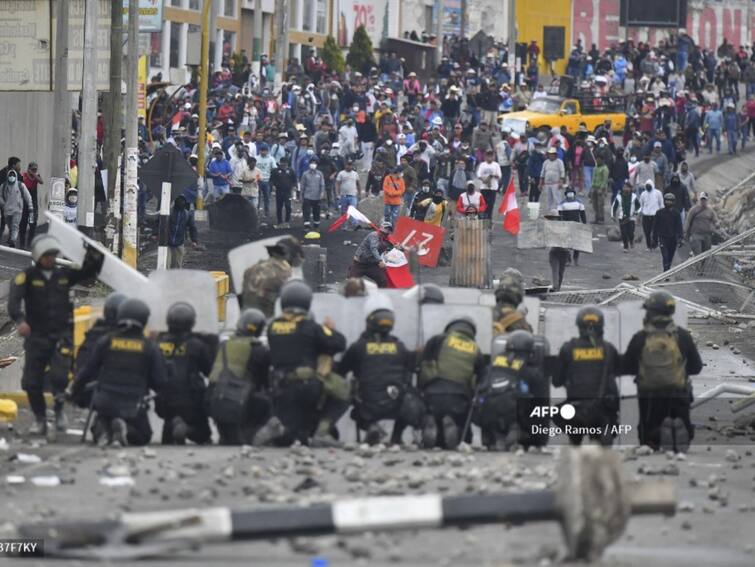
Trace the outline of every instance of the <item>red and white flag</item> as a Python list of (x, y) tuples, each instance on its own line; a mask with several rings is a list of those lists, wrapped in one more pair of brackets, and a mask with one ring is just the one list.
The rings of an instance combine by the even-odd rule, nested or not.
[(327, 232), (334, 232), (350, 219), (354, 222), (364, 226), (373, 228), (374, 230), (378, 230), (378, 227), (371, 222), (365, 215), (353, 206), (349, 206), (346, 213), (342, 215), (333, 222), (328, 229)]
[(520, 213), (516, 197), (513, 176), (510, 179), (499, 208), (499, 213), (503, 214), (503, 229), (513, 235), (517, 235), (520, 230)]

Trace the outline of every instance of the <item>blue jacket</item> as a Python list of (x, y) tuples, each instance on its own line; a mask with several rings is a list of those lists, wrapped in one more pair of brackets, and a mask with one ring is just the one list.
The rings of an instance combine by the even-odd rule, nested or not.
[(736, 112), (727, 112), (724, 116), (724, 129), (728, 132), (739, 132), (739, 118)]
[(187, 230), (189, 231), (190, 237), (192, 242), (196, 242), (198, 237), (196, 226), (194, 220), (193, 212), (183, 209), (179, 209), (174, 206), (171, 211), (169, 219), (169, 235), (168, 246), (173, 247), (183, 246)]
[(539, 178), (542, 170), (542, 165), (545, 160), (545, 155), (537, 151), (529, 152), (528, 169), (528, 173), (530, 177)]
[(710, 110), (705, 113), (704, 126), (716, 130), (721, 130), (723, 123), (723, 113), (719, 110)]
[(231, 163), (224, 158), (220, 160), (213, 159), (207, 167), (207, 174), (213, 181), (213, 185), (217, 187), (229, 186), (228, 181), (220, 177), (220, 175), (231, 175), (232, 173)]

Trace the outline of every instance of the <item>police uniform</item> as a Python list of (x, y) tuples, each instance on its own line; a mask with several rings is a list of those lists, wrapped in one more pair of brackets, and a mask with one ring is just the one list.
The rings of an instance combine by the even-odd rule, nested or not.
[(242, 300), (244, 308), (259, 308), (268, 318), (273, 316), (275, 303), (283, 285), (292, 275), (292, 265), (284, 259), (279, 257), (271, 257), (256, 263), (244, 272)]
[(450, 417), (459, 429), (463, 427), (470, 410), (470, 405), (477, 379), (484, 375), (484, 358), (472, 334), (459, 330), (451, 329), (446, 332), (429, 339), (424, 349), (420, 366), (419, 384), (428, 413), (427, 419), (433, 418), (439, 427), (444, 417)]
[[(580, 337), (571, 339), (561, 347), (558, 358), (558, 367), (553, 377), (553, 387), (566, 387), (568, 403), (575, 407), (576, 415), (568, 421), (558, 416), (554, 418), (555, 425), (600, 429), (601, 433), (590, 433), (589, 438), (610, 446), (614, 435), (610, 429), (617, 423), (619, 404), (619, 393), (616, 381), (616, 377), (619, 372), (619, 356), (615, 347), (610, 343), (596, 337)], [(582, 444), (583, 434), (569, 434), (571, 444), (578, 445)]]
[[(210, 373), (208, 397), (210, 414), (218, 429), (221, 444), (234, 444), (251, 443), (254, 433), (270, 418), (271, 408), (269, 396), (269, 378), (270, 356), (269, 350), (257, 337), (236, 335), (221, 344)], [(231, 373), (230, 378), (224, 374), (226, 369)]]
[(493, 317), (494, 321), (493, 326), (494, 336), (508, 333), (517, 330), (522, 330), (532, 332), (532, 328), (526, 320), (525, 314), (518, 310), (516, 306), (509, 303), (502, 302), (495, 305)]
[(274, 413), (287, 430), (290, 442), (297, 439), (305, 443), (325, 421), (332, 432), (337, 421), (347, 409), (350, 398), (350, 390), (348, 382), (328, 368), (327, 358), (318, 360), (320, 356), (331, 357), (346, 348), (346, 339), (342, 334), (316, 322), (301, 310), (285, 310), (282, 315), (271, 322), (268, 328), (268, 340), (273, 371)]
[(149, 443), (152, 433), (147, 414), (147, 405), (144, 400), (150, 389), (160, 394), (166, 385), (164, 361), (159, 349), (153, 341), (144, 337), (142, 327), (119, 327), (117, 331), (105, 336), (98, 341), (87, 363), (80, 371), (73, 385), (73, 393), (74, 397), (93, 380), (98, 380), (94, 393), (93, 406), (97, 412), (98, 420), (107, 427), (114, 419), (124, 419), (128, 428), (128, 445), (144, 445)]
[(355, 409), (352, 415), (360, 429), (366, 429), (381, 420), (392, 419), (396, 421), (391, 441), (395, 444), (400, 443), (402, 430), (408, 425), (416, 429), (420, 427), (424, 416), (424, 408), (421, 400), (412, 386), (412, 374), (416, 357), (406, 349), (402, 341), (393, 335), (366, 331), (345, 353), (337, 369), (338, 374), (345, 376), (352, 371), (356, 380), (356, 390), (354, 398)]
[(73, 306), (70, 296), (71, 287), (96, 276), (101, 268), (104, 256), (90, 247), (85, 257), (82, 268), (78, 270), (56, 267), (49, 271), (43, 270), (37, 265), (33, 265), (18, 273), (11, 282), (8, 300), (8, 315), (18, 325), (25, 321), (31, 327), (31, 333), (24, 341), (25, 361), (21, 386), (26, 391), (32, 411), (38, 420), (44, 420), (46, 409), (44, 396), (45, 378), (49, 378), (49, 385), (56, 399), (56, 408), (62, 408), (61, 396), (67, 385), (73, 359), (72, 335), (73, 331)]
[(162, 435), (162, 444), (170, 444), (174, 442), (172, 420), (178, 416), (187, 426), (187, 437), (196, 444), (208, 443), (211, 436), (207, 414), (204, 406), (206, 389), (203, 376), (209, 375), (213, 362), (210, 350), (203, 340), (191, 333), (174, 333), (169, 332), (158, 335), (156, 341), (165, 361), (166, 374), (166, 383), (156, 400), (155, 408), (158, 414), (164, 421)]
[(524, 357), (514, 353), (501, 353), (491, 357), (491, 363), (484, 381), (480, 388), (478, 401), (479, 405), (475, 415), (475, 423), (481, 428), (483, 445), (491, 449), (506, 449), (520, 441), (520, 431), (525, 424), (520, 421), (520, 406), (524, 405), (523, 400), (529, 397), (529, 385), (531, 381), (531, 372)]

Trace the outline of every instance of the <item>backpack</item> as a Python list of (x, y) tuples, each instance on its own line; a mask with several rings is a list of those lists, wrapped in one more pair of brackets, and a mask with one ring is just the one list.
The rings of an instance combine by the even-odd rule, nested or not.
[(687, 383), (684, 358), (679, 347), (678, 336), (675, 326), (671, 325), (665, 329), (653, 329), (647, 331), (645, 343), (640, 356), (638, 379), (638, 387), (643, 390), (659, 390), (672, 388), (679, 389), (684, 388)]
[(222, 343), (221, 347), (222, 359), (222, 367), (210, 399), (209, 415), (217, 422), (228, 423), (240, 423), (243, 419), (245, 408), (253, 386), (252, 381), (245, 377), (236, 375), (228, 366), (226, 343)]

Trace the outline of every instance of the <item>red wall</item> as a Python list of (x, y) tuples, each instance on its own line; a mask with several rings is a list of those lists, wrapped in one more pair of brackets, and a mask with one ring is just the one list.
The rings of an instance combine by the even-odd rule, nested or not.
[[(736, 46), (755, 41), (755, 9), (749, 0), (726, 0), (719, 2), (712, 0), (689, 0), (686, 30), (697, 44), (714, 50), (725, 38)], [(619, 28), (619, 0), (573, 0), (573, 44), (580, 38), (588, 50), (593, 42), (602, 50), (624, 39), (626, 32), (623, 28)], [(648, 28), (631, 28), (627, 36), (635, 41), (648, 41), (654, 46), (670, 32), (666, 29)]]

